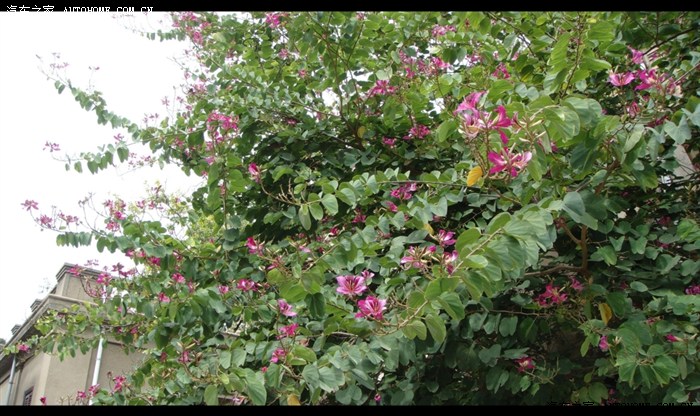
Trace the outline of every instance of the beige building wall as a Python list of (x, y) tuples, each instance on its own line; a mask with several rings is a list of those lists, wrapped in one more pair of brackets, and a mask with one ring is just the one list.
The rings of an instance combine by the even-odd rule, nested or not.
[(77, 390), (85, 391), (85, 385), (90, 375), (88, 371), (91, 363), (93, 354), (89, 353), (84, 355), (79, 352), (77, 352), (75, 357), (67, 356), (62, 362), (57, 355), (51, 355), (44, 394), (47, 399), (47, 404), (52, 405), (61, 404), (62, 400), (66, 405), (68, 397), (74, 403)]

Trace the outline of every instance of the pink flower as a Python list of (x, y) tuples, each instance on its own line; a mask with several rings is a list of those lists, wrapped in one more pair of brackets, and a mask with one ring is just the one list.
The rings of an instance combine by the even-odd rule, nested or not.
[(394, 138), (384, 137), (382, 140), (383, 143), (387, 146), (391, 148), (395, 147), (396, 139)]
[(277, 363), (282, 360), (284, 360), (287, 354), (285, 350), (282, 348), (277, 348), (273, 353), (270, 361), (273, 363)]
[(239, 279), (236, 284), (236, 288), (240, 290), (245, 292), (250, 291), (255, 289), (255, 282), (249, 279)]
[(114, 377), (113, 380), (115, 384), (113, 388), (113, 392), (117, 392), (121, 391), (125, 383), (126, 379), (125, 377), (120, 375), (121, 376)]
[(667, 334), (665, 337), (667, 340), (668, 341), (673, 343), (681, 341), (679, 338), (672, 334)]
[(60, 147), (59, 144), (55, 143), (51, 143), (47, 141), (44, 146), (44, 150), (46, 150), (48, 148), (51, 153), (55, 152), (56, 151), (60, 151)]
[(543, 307), (547, 307), (556, 304), (560, 304), (567, 300), (568, 296), (567, 294), (563, 293), (561, 287), (556, 287), (551, 283), (547, 284), (545, 292), (539, 295), (537, 299), (538, 304)]
[(166, 303), (170, 302), (170, 298), (163, 292), (160, 292), (158, 296), (158, 300), (163, 303)]
[(689, 295), (700, 295), (700, 285), (692, 285), (685, 289), (685, 293)]
[(636, 102), (632, 102), (632, 103), (626, 106), (625, 109), (630, 118), (635, 118), (640, 112), (640, 108)]
[(258, 167), (255, 163), (250, 163), (248, 167), (248, 171), (251, 177), (256, 183), (260, 183), (260, 171)]
[(381, 395), (377, 393), (374, 397), (375, 402), (380, 402), (381, 400)]
[(386, 205), (389, 210), (389, 211), (393, 212), (397, 212), (398, 211), (398, 207), (394, 203), (390, 201), (386, 201)]
[(386, 300), (379, 299), (373, 296), (368, 296), (366, 299), (358, 301), (359, 312), (354, 316), (357, 318), (369, 317), (378, 320), (383, 320), (383, 312), (386, 308)]
[(339, 286), (336, 290), (336, 292), (352, 297), (359, 295), (368, 289), (365, 283), (365, 278), (361, 276), (353, 275), (342, 275), (336, 277)]
[(249, 249), (249, 253), (251, 254), (258, 255), (262, 255), (263, 253), (264, 247), (262, 243), (257, 243), (253, 237), (249, 237), (246, 241), (246, 245)]
[(452, 245), (457, 241), (453, 239), (454, 235), (454, 232), (442, 230), (440, 230), (436, 238), (440, 246), (444, 246), (443, 247)]
[(222, 295), (224, 295), (229, 292), (230, 289), (229, 286), (225, 285), (219, 285), (218, 288), (219, 293)]
[(493, 77), (505, 79), (509, 79), (510, 75), (504, 63), (500, 62), (496, 69), (492, 74)]
[(371, 97), (377, 95), (387, 95), (392, 94), (396, 91), (396, 87), (388, 85), (389, 80), (377, 80), (374, 86), (370, 90), (367, 97)]
[(500, 154), (490, 151), (488, 154), (488, 159), (495, 165), (489, 170), (489, 174), (494, 174), (509, 169), (511, 176), (516, 177), (521, 170), (525, 167), (532, 157), (532, 153), (528, 151), (521, 154), (511, 154), (505, 147)]
[(446, 33), (451, 32), (455, 32), (456, 28), (452, 25), (451, 25), (442, 26), (437, 24), (433, 26), (431, 33), (433, 37), (437, 37), (444, 36)]
[(461, 113), (470, 110), (475, 110), (478, 103), (480, 99), (487, 91), (478, 91), (470, 94), (462, 101), (457, 108), (454, 113), (455, 114)]
[(28, 352), (30, 350), (28, 346), (27, 345), (22, 343), (23, 344), (19, 344), (17, 348), (18, 348), (18, 351), (23, 352)]
[(33, 209), (38, 209), (38, 204), (36, 201), (30, 200), (25, 200), (25, 202), (21, 204), (27, 211), (29, 211)]
[(289, 53), (287, 49), (282, 49), (278, 54), (279, 58), (285, 60), (289, 55)]
[(629, 84), (634, 78), (634, 74), (630, 72), (624, 73), (626, 74), (620, 73), (613, 73), (611, 72), (609, 76), (609, 82), (613, 85), (619, 87)]
[(601, 350), (601, 351), (606, 352), (609, 350), (609, 346), (606, 335), (603, 335), (600, 339), (599, 343), (598, 345)]
[(303, 69), (300, 69), (298, 72), (298, 76), (301, 78), (305, 78), (307, 75), (307, 71)]
[(281, 25), (280, 19), (282, 15), (281, 13), (267, 13), (265, 16), (265, 23), (271, 28), (276, 28)]
[(626, 47), (630, 50), (630, 51), (632, 55), (632, 62), (635, 64), (640, 64), (643, 62), (644, 54), (643, 52), (635, 49), (629, 46)]
[(46, 406), (47, 404), (47, 400), (45, 396), (41, 396), (43, 397), (40, 397), (40, 401), (42, 405), (42, 406)]
[(445, 267), (448, 274), (451, 275), (454, 271), (454, 263), (457, 261), (458, 257), (458, 253), (455, 249), (451, 252), (444, 251), (443, 256), (443, 263)]
[(352, 223), (364, 223), (366, 219), (366, 215), (363, 215), (360, 209), (358, 208), (354, 211), (356, 211), (356, 214), (352, 221)]
[(76, 397), (76, 401), (83, 400), (87, 399), (87, 396), (85, 392), (83, 391), (77, 391)]
[(450, 65), (450, 64), (445, 62), (441, 59), (438, 57), (432, 57), (430, 61), (431, 61), (432, 67), (436, 73), (445, 70), (449, 69)]
[(188, 350), (184, 350), (178, 359), (178, 361), (184, 364), (190, 362), (189, 352)]
[(185, 279), (183, 275), (179, 273), (174, 273), (171, 278), (176, 283), (185, 283)]
[(98, 384), (96, 384), (89, 387), (88, 392), (91, 396), (94, 396), (99, 391), (100, 387), (100, 385)]
[(639, 70), (636, 74), (641, 82), (638, 86), (635, 87), (635, 91), (640, 90), (644, 90), (648, 89), (657, 84), (659, 80), (658, 81), (655, 68), (650, 70)]
[(400, 259), (400, 264), (408, 264), (410, 268), (415, 268), (422, 269), (426, 267), (428, 260), (427, 258), (430, 254), (435, 252), (436, 246), (422, 247), (411, 246), (408, 250), (408, 254)]
[(297, 313), (292, 310), (294, 308), (283, 299), (278, 299), (277, 304), (278, 302), (278, 308), (280, 313), (285, 316), (289, 317), (293, 317), (297, 315)]
[(414, 126), (409, 130), (408, 135), (403, 137), (404, 140), (409, 140), (415, 138), (422, 139), (427, 136), (430, 132), (429, 128), (424, 125), (420, 124)]
[(534, 360), (531, 358), (527, 356), (515, 360), (518, 366), (518, 372), (524, 372), (527, 370), (531, 370), (535, 368)]
[(392, 190), (390, 194), (393, 197), (403, 200), (408, 200), (412, 198), (413, 194), (417, 189), (417, 185), (414, 181), (403, 185), (399, 187)]
[(571, 287), (577, 292), (581, 292), (583, 289), (583, 285), (575, 278), (572, 277), (570, 278), (571, 282)]
[(300, 326), (296, 323), (294, 323), (289, 325), (279, 328), (280, 335), (277, 338), (279, 339), (285, 337), (290, 337), (290, 338), (295, 336), (296, 329)]

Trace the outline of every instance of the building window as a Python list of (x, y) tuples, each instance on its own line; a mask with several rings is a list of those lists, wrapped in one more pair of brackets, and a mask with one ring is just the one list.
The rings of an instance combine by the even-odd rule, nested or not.
[(32, 387), (28, 389), (24, 392), (23, 406), (27, 406), (31, 405), (33, 393), (33, 387)]

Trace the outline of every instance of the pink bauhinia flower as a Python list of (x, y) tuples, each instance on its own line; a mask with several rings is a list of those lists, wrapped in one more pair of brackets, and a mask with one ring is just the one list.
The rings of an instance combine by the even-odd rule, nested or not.
[(250, 163), (248, 167), (248, 171), (251, 177), (256, 183), (260, 183), (260, 171), (258, 167), (255, 163)]
[(635, 87), (635, 91), (648, 89), (657, 84), (659, 80), (656, 74), (655, 68), (650, 70), (639, 70), (636, 74), (641, 83)]
[(351, 275), (342, 275), (336, 277), (339, 286), (336, 290), (336, 292), (352, 297), (361, 294), (368, 289), (365, 283), (365, 279), (363, 276)]
[(174, 273), (171, 277), (174, 282), (177, 283), (185, 283), (186, 280), (185, 279), (183, 275), (179, 273)]
[(395, 146), (396, 140), (395, 138), (384, 137), (382, 140), (383, 143), (390, 148), (396, 147)]
[(160, 292), (158, 296), (158, 300), (163, 303), (166, 303), (170, 302), (170, 298), (163, 292)]
[(451, 231), (440, 230), (437, 235), (436, 238), (440, 246), (444, 247), (452, 245), (457, 241), (453, 238), (455, 233)]
[(611, 72), (609, 76), (609, 82), (613, 85), (619, 87), (629, 84), (635, 78), (634, 74), (630, 72), (624, 73), (615, 73)]
[(603, 335), (600, 339), (599, 343), (598, 345), (601, 350), (601, 351), (606, 352), (609, 350), (609, 346), (606, 335)]
[(461, 102), (453, 114), (458, 114), (470, 110), (475, 110), (480, 99), (487, 91), (478, 91), (470, 94)]
[(357, 318), (372, 318), (378, 320), (383, 320), (383, 312), (386, 308), (386, 300), (379, 299), (373, 296), (368, 296), (366, 299), (358, 301), (359, 312), (354, 316)]
[(18, 345), (18, 351), (23, 352), (27, 352), (29, 351), (29, 347), (25, 344), (22, 343)]
[(273, 353), (270, 361), (273, 363), (277, 363), (284, 360), (287, 354), (285, 350), (282, 348), (277, 348)]
[(692, 285), (685, 289), (685, 293), (689, 295), (700, 295), (700, 285)]
[(249, 249), (249, 253), (251, 254), (258, 255), (262, 255), (263, 253), (264, 247), (262, 243), (258, 243), (253, 237), (249, 237), (246, 241), (246, 245)]
[(229, 292), (230, 288), (229, 286), (225, 285), (219, 285), (218, 288), (219, 293), (222, 295), (224, 295)]
[(665, 337), (667, 341), (668, 341), (673, 343), (681, 341), (680, 338), (679, 338), (672, 334), (667, 334)]
[(644, 54), (643, 52), (635, 49), (629, 46), (627, 46), (627, 47), (630, 51), (632, 55), (632, 59), (631, 59), (634, 64), (640, 64), (643, 62)]
[(236, 284), (236, 288), (240, 290), (245, 292), (250, 291), (255, 289), (255, 282), (249, 279), (239, 279)]
[(278, 302), (278, 308), (280, 313), (285, 316), (289, 317), (293, 317), (297, 315), (297, 313), (292, 310), (294, 308), (283, 299), (278, 299), (277, 304)]
[(295, 336), (296, 330), (297, 329), (299, 325), (296, 323), (294, 323), (289, 325), (279, 328), (280, 335), (276, 338), (280, 339), (285, 337), (289, 337), (291, 338)]
[(389, 80), (377, 80), (374, 86), (370, 90), (367, 97), (372, 97), (376, 95), (388, 95), (392, 94), (396, 91), (396, 87), (389, 85)]
[(525, 167), (532, 157), (532, 153), (528, 151), (521, 154), (511, 154), (505, 147), (500, 154), (490, 151), (488, 154), (489, 161), (495, 165), (489, 170), (489, 174), (494, 174), (508, 169), (512, 177), (516, 177), (521, 170)]
[(27, 211), (29, 211), (33, 209), (38, 209), (38, 204), (36, 201), (30, 200), (25, 200), (25, 202), (21, 204)]
[(534, 360), (530, 357), (526, 356), (515, 360), (517, 365), (518, 365), (518, 372), (524, 372), (528, 370), (531, 370), (535, 368)]
[(113, 392), (118, 392), (122, 390), (126, 381), (126, 377), (120, 375), (113, 378), (114, 383)]
[(580, 281), (579, 281), (575, 278), (572, 277), (570, 278), (571, 282), (571, 286), (576, 292), (580, 292), (583, 290), (583, 286)]

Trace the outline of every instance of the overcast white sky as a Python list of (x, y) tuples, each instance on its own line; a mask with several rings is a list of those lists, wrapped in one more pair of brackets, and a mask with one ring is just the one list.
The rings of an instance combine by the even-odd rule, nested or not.
[(174, 102), (173, 86), (179, 86), (183, 79), (182, 72), (170, 57), (181, 56), (185, 43), (151, 41), (123, 27), (127, 23), (154, 28), (166, 14), (154, 13), (148, 16), (138, 13), (131, 19), (116, 20), (111, 13), (24, 13), (0, 13), (0, 173), (0, 337), (10, 340), (12, 326), (23, 323), (29, 316), (31, 302), (46, 295), (43, 286), (55, 284), (55, 275), (65, 262), (83, 264), (90, 259), (98, 259), (101, 266), (120, 262), (131, 265), (123, 257), (99, 253), (93, 248), (58, 247), (55, 243), (56, 234), (39, 228), (20, 204), (27, 199), (38, 201), (40, 212), (50, 212), (52, 206), (58, 206), (65, 214), (82, 215), (77, 203), (91, 192), (96, 193), (95, 202), (101, 202), (116, 194), (129, 201), (145, 194), (146, 184), (160, 179), (169, 191), (188, 188), (194, 182), (176, 169), (143, 169), (129, 174), (125, 166), (118, 171), (111, 169), (92, 176), (85, 168), (84, 174), (65, 170), (63, 162), (52, 160), (53, 155), (42, 149), (46, 141), (61, 145), (61, 153), (77, 154), (81, 151), (92, 151), (102, 144), (113, 143), (116, 131), (96, 123), (96, 116), (81, 109), (68, 90), (58, 95), (53, 85), (39, 70), (36, 55), (42, 56), (46, 64), (52, 62), (52, 52), (59, 52), (63, 61), (69, 62), (68, 75), (77, 86), (86, 87), (90, 80), (89, 66), (101, 67), (92, 77), (92, 83), (103, 95), (111, 111), (139, 122), (146, 113), (166, 113), (160, 99), (167, 96)]

